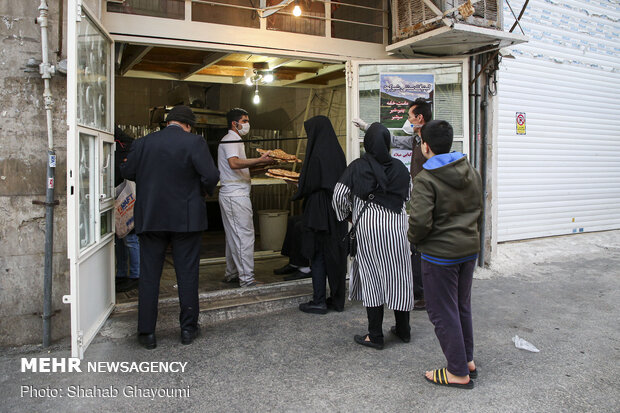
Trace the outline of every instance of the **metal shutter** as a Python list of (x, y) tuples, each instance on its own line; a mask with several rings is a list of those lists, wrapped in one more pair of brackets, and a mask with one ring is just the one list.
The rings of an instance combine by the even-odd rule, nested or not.
[[(498, 240), (503, 241), (620, 228), (620, 4), (608, 1), (567, 1), (535, 0), (530, 2), (521, 23), (530, 42), (510, 49), (516, 59), (502, 59), (499, 76), (498, 196)], [(526, 116), (526, 135), (516, 135), (516, 112), (524, 112)], [(505, 26), (509, 27), (514, 20), (507, 8), (504, 12)], [(524, 1), (510, 1), (516, 13)]]

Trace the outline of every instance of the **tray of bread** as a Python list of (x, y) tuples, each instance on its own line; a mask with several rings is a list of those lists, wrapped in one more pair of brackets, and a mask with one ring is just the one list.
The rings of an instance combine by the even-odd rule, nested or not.
[(275, 149), (269, 150), (265, 149), (257, 148), (257, 151), (262, 155), (267, 152), (270, 152), (269, 157), (270, 157), (280, 162), (303, 162), (294, 155), (289, 154), (284, 151), (280, 149)]

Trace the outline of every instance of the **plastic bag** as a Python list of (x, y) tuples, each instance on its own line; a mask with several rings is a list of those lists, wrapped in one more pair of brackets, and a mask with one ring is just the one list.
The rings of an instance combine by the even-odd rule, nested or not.
[(521, 349), (526, 350), (532, 352), (539, 352), (540, 350), (530, 343), (517, 335), (515, 335), (511, 340), (515, 343), (515, 347)]
[(134, 219), (135, 189), (135, 183), (126, 179), (125, 181), (116, 188), (116, 192), (117, 196), (115, 200), (115, 231), (118, 238), (124, 238), (134, 227)]

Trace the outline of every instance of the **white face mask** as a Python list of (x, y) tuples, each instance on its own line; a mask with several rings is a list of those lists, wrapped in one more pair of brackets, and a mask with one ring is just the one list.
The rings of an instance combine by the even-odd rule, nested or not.
[(404, 124), (402, 128), (402, 129), (405, 133), (409, 135), (413, 135), (414, 131), (413, 125), (410, 123), (408, 119), (407, 119)]
[(237, 131), (240, 136), (244, 136), (247, 135), (250, 129), (250, 125), (249, 123), (246, 123), (242, 124), (237, 124), (241, 126), (241, 129)]

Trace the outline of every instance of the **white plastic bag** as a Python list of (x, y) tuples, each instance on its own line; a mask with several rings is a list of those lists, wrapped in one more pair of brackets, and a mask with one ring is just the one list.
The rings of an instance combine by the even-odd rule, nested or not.
[(516, 349), (517, 348), (522, 349), (532, 352), (539, 352), (540, 350), (530, 343), (517, 335), (515, 335), (512, 339), (512, 340), (515, 344)]
[(115, 231), (118, 238), (124, 238), (134, 227), (134, 208), (136, 191), (135, 193), (135, 183), (125, 179), (123, 183), (116, 187), (116, 192), (117, 196), (115, 200)]

